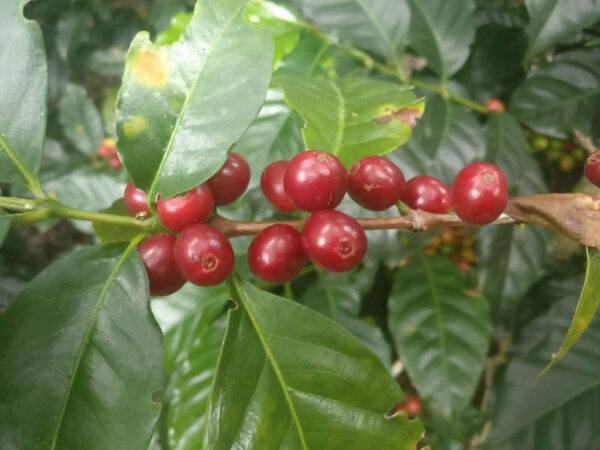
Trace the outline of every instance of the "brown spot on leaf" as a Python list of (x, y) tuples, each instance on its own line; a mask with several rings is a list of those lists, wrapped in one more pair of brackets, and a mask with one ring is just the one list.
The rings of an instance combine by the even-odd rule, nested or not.
[(504, 212), (514, 219), (547, 227), (566, 235), (584, 245), (594, 247), (600, 246), (600, 199), (592, 195), (576, 193), (572, 194), (550, 194), (510, 198)]
[(416, 125), (416, 119), (422, 117), (422, 111), (416, 108), (401, 108), (395, 111), (391, 111), (389, 114), (374, 118), (372, 121), (378, 124), (386, 124), (394, 120), (399, 120), (407, 126), (413, 129)]

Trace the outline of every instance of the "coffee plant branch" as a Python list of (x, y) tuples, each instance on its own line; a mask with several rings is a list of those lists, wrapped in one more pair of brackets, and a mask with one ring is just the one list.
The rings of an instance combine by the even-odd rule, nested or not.
[[(511, 197), (503, 214), (491, 224), (509, 224), (513, 223), (536, 224), (549, 228), (566, 235), (584, 245), (595, 247), (600, 247), (600, 198), (586, 194), (545, 194), (526, 197)], [(148, 234), (152, 234), (165, 230), (157, 217), (132, 217), (107, 213), (87, 211), (70, 207), (51, 199), (28, 199), (0, 196), (0, 208), (17, 213), (0, 216), (0, 220), (7, 219), (16, 224), (39, 222), (49, 218), (65, 218), (123, 226), (135, 227)], [(419, 210), (409, 210), (399, 217), (369, 218), (357, 218), (358, 223), (366, 230), (405, 229), (420, 232), (433, 228), (471, 226), (454, 214), (434, 214)], [(226, 235), (231, 237), (257, 234), (273, 224), (282, 223), (298, 228), (303, 226), (304, 220), (253, 222), (231, 220), (215, 214), (209, 222)]]

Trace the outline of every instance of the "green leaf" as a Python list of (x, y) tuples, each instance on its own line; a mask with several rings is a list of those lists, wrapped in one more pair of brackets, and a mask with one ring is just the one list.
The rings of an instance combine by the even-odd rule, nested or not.
[[(493, 424), (489, 440), (491, 447), (498, 450), (509, 450), (521, 448), (538, 450), (589, 449), (598, 447), (597, 418), (600, 392), (600, 316), (596, 316), (586, 331), (565, 356), (533, 387), (532, 381), (547, 363), (549, 357), (560, 345), (568, 329), (583, 278), (576, 276), (562, 281), (558, 287), (566, 291), (562, 300), (554, 304), (549, 311), (526, 325), (521, 336), (511, 347), (508, 366), (499, 378), (494, 390)], [(547, 296), (555, 296), (555, 286), (549, 287), (537, 298), (532, 298), (531, 302), (545, 301)]]
[[(478, 233), (478, 276), (485, 296), (491, 304), (493, 321), (505, 323), (512, 319), (523, 296), (531, 286), (545, 271), (545, 266), (551, 256), (551, 234), (546, 229), (530, 225), (523, 229), (514, 225), (500, 225), (481, 228)], [(547, 189), (537, 162), (527, 153), (525, 140), (518, 124), (510, 115), (502, 113), (492, 113), (486, 126), (487, 140), (487, 150), (486, 161), (497, 165), (506, 175), (511, 195), (531, 195), (545, 193)]]
[(163, 387), (163, 355), (160, 331), (150, 312), (147, 279), (142, 261), (135, 250), (135, 240), (123, 253), (124, 246), (104, 245), (80, 249), (56, 261), (30, 283), (19, 295), (0, 319), (0, 360), (3, 366), (0, 375), (0, 441), (4, 448), (38, 448), (147, 449), (158, 417), (160, 406), (153, 398)]
[(22, 9), (27, 0), (5, 0), (0, 15), (0, 67), (4, 67), (0, 83), (0, 181), (11, 183), (25, 181), (31, 189), (37, 184), (34, 179), (41, 162), (46, 124), (47, 109), (46, 105), (47, 91), (47, 64), (43, 38), (39, 25), (35, 22), (24, 18)]
[(273, 38), (275, 46), (274, 69), (277, 69), (282, 58), (291, 53), (298, 43), (300, 36), (300, 20), (289, 9), (284, 6), (267, 1), (251, 1), (246, 8), (244, 16), (249, 23), (266, 30), (270, 33)]
[(223, 313), (225, 296), (218, 296), (205, 305), (199, 305), (199, 312), (189, 317), (165, 334), (165, 350), (175, 359), (165, 393), (167, 432), (170, 448), (177, 449), (202, 448), (205, 429), (205, 421), (210, 392), (217, 366), (217, 362), (225, 332), (226, 321)]
[(278, 160), (288, 160), (304, 149), (301, 131), (304, 122), (299, 115), (285, 104), (282, 90), (272, 88), (267, 91), (266, 101), (258, 116), (252, 123), (244, 135), (235, 146), (235, 151), (245, 157), (251, 168), (251, 187), (259, 186), (261, 174), (265, 167), (272, 162)]
[(329, 273), (325, 272), (319, 273), (319, 278), (317, 282), (310, 285), (298, 300), (306, 306), (328, 317), (356, 336), (383, 362), (386, 367), (390, 367), (391, 361), (391, 351), (389, 343), (385, 339), (382, 332), (378, 327), (368, 323), (359, 315), (361, 306), (362, 298), (373, 284), (375, 273), (377, 266), (347, 273)]
[(126, 67), (117, 107), (117, 129), (119, 155), (136, 186), (147, 191), (150, 199), (159, 194), (169, 197), (193, 188), (216, 172), (225, 161), (229, 149), (243, 134), (263, 103), (272, 72), (273, 44), (268, 34), (247, 24), (242, 15), (247, 0), (207, 0), (198, 3), (187, 29), (178, 41), (168, 46), (159, 46), (150, 42), (148, 32), (141, 32), (134, 38), (127, 55)]
[(398, 64), (406, 41), (410, 16), (410, 12), (405, 0), (299, 0), (299, 4), (304, 15), (319, 28), (333, 33), (342, 39), (347, 40), (357, 46), (373, 52)]
[(552, 355), (552, 361), (537, 375), (536, 382), (552, 367), (563, 357), (582, 335), (588, 327), (592, 321), (600, 304), (600, 253), (595, 253), (590, 258), (590, 250), (586, 247), (587, 261), (587, 269), (584, 283), (575, 312), (565, 338), (558, 352)]
[(383, 415), (403, 396), (400, 388), (381, 363), (359, 340), (323, 316), (301, 305), (260, 290), (250, 284), (233, 278), (232, 293), (239, 306), (238, 310), (230, 311), (224, 345), (220, 357), (210, 402), (205, 442), (205, 448), (234, 448), (345, 449), (349, 448), (412, 449), (420, 438), (422, 427), (418, 421), (409, 421), (401, 414), (388, 419)]
[(170, 27), (168, 30), (164, 31), (157, 35), (155, 42), (158, 45), (166, 45), (171, 44), (178, 40), (181, 35), (184, 32), (192, 17), (192, 13), (178, 13), (173, 16), (170, 21)]
[(594, 0), (583, 0), (574, 2), (569, 0), (525, 0), (530, 19), (527, 31), (529, 38), (529, 44), (525, 58), (527, 64), (535, 55), (559, 41), (577, 33), (583, 28), (593, 24), (600, 19), (600, 3)]
[(503, 26), (495, 23), (491, 23), (477, 28), (476, 36), (470, 61), (472, 79), (479, 83), (502, 83), (523, 72), (521, 62), (527, 48), (527, 38), (522, 28)]
[(124, 183), (117, 178), (119, 174), (112, 174), (105, 171), (96, 171), (85, 168), (76, 169), (61, 176), (48, 181), (45, 184), (47, 191), (56, 195), (56, 199), (62, 203), (75, 208), (97, 211), (108, 207), (116, 200), (122, 197), (125, 187)]
[(0, 247), (4, 241), (9, 230), (11, 224), (11, 220), (10, 215), (8, 215), (5, 211), (0, 209)]
[(600, 47), (583, 50), (574, 50), (556, 55), (553, 61), (543, 65), (538, 69), (530, 72), (527, 78), (512, 94), (509, 111), (514, 115), (517, 120), (537, 132), (565, 139), (571, 139), (574, 127), (586, 134), (591, 134), (594, 127), (592, 119), (594, 115), (592, 100), (600, 99)]
[[(132, 239), (139, 233), (139, 229), (135, 227), (96, 222), (92, 223), (94, 233), (102, 243), (123, 242), (129, 241)], [(123, 197), (113, 202), (113, 203), (110, 207), (102, 210), (100, 212), (129, 217), (131, 216), (126, 208)]]
[(88, 96), (84, 88), (74, 84), (68, 84), (59, 102), (59, 119), (66, 137), (73, 144), (77, 150), (91, 158), (95, 158), (97, 154), (97, 150), (101, 143), (104, 135), (102, 121), (100, 114), (93, 102)]
[(475, 29), (474, 14), (475, 6), (473, 0), (409, 0), (411, 16), (410, 21), (409, 43), (419, 56), (424, 57), (427, 61), (427, 66), (444, 79), (449, 78), (461, 68), (469, 56), (469, 48), (475, 37)]
[(389, 327), (394, 337), (399, 355), (418, 392), (429, 404), (431, 409), (447, 420), (461, 411), (471, 400), (483, 369), (490, 341), (492, 328), (488, 303), (479, 295), (471, 290), (467, 276), (449, 259), (419, 255), (398, 271), (389, 300)]
[(297, 77), (279, 76), (276, 83), (284, 89), (287, 103), (299, 112), (307, 122), (302, 134), (307, 148), (324, 150), (337, 156), (347, 166), (368, 155), (382, 155), (390, 152), (409, 139), (417, 118), (422, 115), (424, 108), (424, 101), (416, 99), (411, 89), (392, 83), (376, 81), (364, 78), (346, 78), (341, 80), (310, 77)]
[(450, 185), (458, 172), (466, 165), (476, 160), (484, 159), (485, 140), (482, 128), (476, 117), (470, 111), (454, 106), (437, 95), (427, 99), (427, 108), (422, 118), (418, 121), (411, 138), (407, 144), (387, 156), (403, 170), (407, 178), (417, 175), (427, 174), (438, 178)]

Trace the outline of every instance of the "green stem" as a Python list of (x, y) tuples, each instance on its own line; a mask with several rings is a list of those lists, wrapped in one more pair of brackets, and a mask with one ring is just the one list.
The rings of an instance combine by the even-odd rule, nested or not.
[(400, 214), (403, 216), (407, 215), (411, 210), (411, 209), (408, 205), (401, 201), (396, 202), (396, 206)]
[(18, 157), (16, 153), (5, 139), (4, 139), (0, 133), (0, 147), (4, 148), (8, 157), (9, 157), (15, 166), (19, 171), (25, 180), (29, 190), (33, 193), (36, 198), (48, 198), (42, 187), (38, 179), (34, 176), (31, 173)]
[(13, 223), (35, 223), (50, 218), (65, 218), (116, 225), (136, 227), (142, 232), (154, 232), (160, 230), (160, 222), (154, 217), (147, 220), (139, 220), (133, 217), (97, 212), (92, 212), (70, 207), (54, 200), (48, 199), (25, 199), (13, 197), (4, 197), (0, 196), (0, 208), (18, 212), (21, 214), (13, 214)]

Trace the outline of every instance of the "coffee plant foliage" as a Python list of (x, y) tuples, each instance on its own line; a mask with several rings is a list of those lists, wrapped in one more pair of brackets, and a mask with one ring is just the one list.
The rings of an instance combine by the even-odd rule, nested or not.
[[(600, 2), (581, 0), (141, 0), (0, 0), (0, 449), (423, 449), (599, 449), (598, 404), (600, 389), (600, 260), (596, 250), (574, 241), (571, 222), (589, 224), (598, 219), (567, 192), (600, 193), (583, 175), (584, 159), (600, 145)], [(347, 194), (340, 204), (324, 196), (340, 213), (311, 211), (310, 233), (300, 233), (308, 212), (280, 212), (264, 196), (261, 183), (278, 195), (318, 205), (322, 192), (344, 192), (346, 172), (354, 173), (364, 157), (386, 157), (404, 173), (388, 184), (399, 192), (416, 175), (436, 176), (443, 196), (428, 202), (447, 203), (454, 178), (466, 165), (485, 161), (499, 168), (507, 180), (509, 200), (500, 224), (457, 226), (454, 213), (435, 215), (412, 210), (404, 203), (378, 212), (361, 207)], [(206, 225), (177, 211), (198, 207), (206, 217), (218, 197), (207, 186), (237, 200), (216, 207)], [(294, 159), (291, 170), (261, 181), (263, 170), (272, 162), (292, 159), (307, 149), (323, 151)], [(160, 245), (137, 252), (138, 245), (150, 236), (167, 232), (169, 213), (186, 239), (159, 236)], [(254, 246), (252, 261), (247, 256), (252, 237), (273, 220), (289, 222)], [(560, 199), (574, 204), (568, 219), (557, 201), (543, 208), (540, 198)], [(275, 239), (283, 253), (270, 260), (265, 256)], [(302, 164), (310, 164), (317, 180), (308, 186)], [(347, 249), (353, 264), (338, 261)], [(368, 207), (370, 187), (359, 194)], [(188, 192), (205, 183), (202, 195)], [(338, 250), (318, 246), (327, 241)]]

